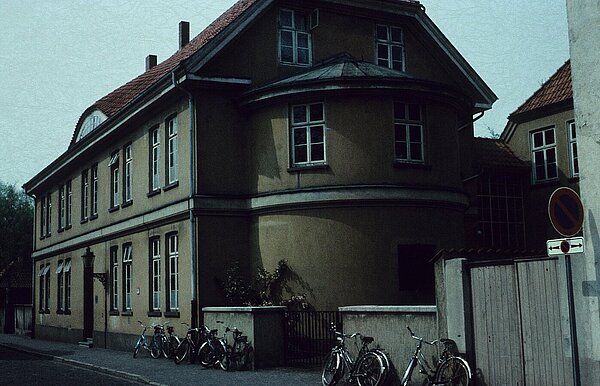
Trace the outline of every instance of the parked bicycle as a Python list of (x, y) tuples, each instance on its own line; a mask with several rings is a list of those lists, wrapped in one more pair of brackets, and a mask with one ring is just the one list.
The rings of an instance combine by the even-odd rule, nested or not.
[[(174, 333), (174, 327), (170, 325), (166, 327), (168, 335), (163, 335), (163, 342), (162, 347), (163, 355), (168, 359), (173, 359), (175, 355), (175, 352), (181, 341), (179, 337)], [(169, 322), (165, 322), (164, 326)]]
[[(412, 337), (418, 341), (417, 347), (410, 360), (401, 381), (401, 386), (407, 386), (411, 380), (414, 369), (419, 365), (419, 372), (427, 376), (425, 385), (439, 385), (450, 386), (454, 385), (467, 386), (469, 385), (472, 375), (469, 365), (463, 358), (459, 357), (455, 342), (450, 339), (442, 339), (429, 342), (420, 337), (416, 336), (408, 325), (407, 327)], [(429, 364), (421, 351), (423, 343), (434, 346), (444, 345), (438, 360), (437, 365), (433, 369)]]
[(210, 329), (206, 326), (202, 326), (204, 337), (205, 335), (206, 341), (201, 346), (198, 352), (198, 356), (202, 365), (207, 368), (214, 367), (218, 364), (220, 365), (226, 354), (226, 348), (224, 340), (217, 338), (218, 329)]
[[(243, 335), (243, 332), (236, 327), (231, 328), (225, 325), (225, 331), (222, 339), (225, 349), (225, 355), (220, 362), (220, 366), (224, 371), (237, 370), (245, 370), (250, 366), (253, 359), (253, 349), (248, 342), (248, 337)], [(233, 337), (233, 342), (230, 344), (227, 337), (227, 332), (231, 332)], [(223, 320), (216, 323), (224, 324)]]
[[(389, 361), (386, 354), (381, 349), (369, 349), (369, 345), (375, 340), (371, 337), (365, 336), (359, 333), (355, 333), (348, 335), (336, 330), (335, 326), (332, 322), (332, 329), (335, 331), (337, 343), (325, 360), (322, 375), (322, 386), (332, 386), (337, 384), (346, 375), (346, 382), (357, 382), (359, 386), (378, 386), (383, 384), (386, 380), (389, 370)], [(352, 357), (345, 344), (346, 339), (353, 339), (358, 348), (355, 337), (360, 337), (361, 345), (356, 359)]]
[[(159, 347), (160, 333), (162, 326), (154, 324), (150, 326), (145, 325), (140, 321), (137, 322), (144, 328), (136, 343), (134, 347), (133, 356), (135, 359), (138, 354), (141, 348), (143, 348), (148, 351), (153, 358), (157, 358), (161, 355), (161, 351)], [(148, 339), (145, 334), (148, 328), (154, 328), (154, 335), (148, 344)]]
[(175, 350), (174, 361), (176, 364), (180, 364), (187, 356), (190, 363), (194, 363), (197, 354), (202, 342), (203, 342), (202, 329), (197, 327), (193, 329), (188, 323), (182, 322), (188, 329), (185, 338), (182, 339)]

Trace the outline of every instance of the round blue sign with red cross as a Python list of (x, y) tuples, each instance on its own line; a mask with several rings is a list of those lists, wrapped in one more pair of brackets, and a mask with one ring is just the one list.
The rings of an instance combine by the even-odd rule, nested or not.
[(584, 209), (579, 195), (572, 189), (566, 187), (562, 187), (555, 190), (550, 197), (549, 202), (548, 210), (551, 223), (558, 233), (566, 237), (571, 237), (577, 234), (581, 229), (584, 217)]

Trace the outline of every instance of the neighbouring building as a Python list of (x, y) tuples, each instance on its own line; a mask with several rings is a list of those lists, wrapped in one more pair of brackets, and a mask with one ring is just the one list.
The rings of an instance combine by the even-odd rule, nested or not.
[[(104, 97), (82, 113), (68, 149), (23, 186), (35, 200), (35, 336), (71, 341), (94, 337), (94, 344), (129, 348), (132, 335), (140, 332), (136, 320), (173, 318), (197, 324), (201, 307), (222, 304), (223, 294), (216, 282), (236, 260), (246, 272), (262, 267), (271, 270), (284, 258), (298, 279), (291, 284), (296, 292), (305, 292), (314, 308), (326, 310), (353, 304), (434, 304), (434, 278), (430, 261), (440, 249), (466, 247), (471, 235), (465, 235), (465, 217), (478, 215), (467, 211), (472, 200), (463, 180), (475, 181), (480, 168), (471, 150), (482, 142), (473, 138), (473, 116), (491, 108), (496, 96), (429, 18), (420, 2), (408, 0), (340, 1), (240, 0), (191, 41), (187, 23), (180, 23), (180, 50), (159, 64), (154, 56), (147, 57), (147, 71)], [(517, 162), (507, 149), (498, 147), (500, 162)], [(499, 165), (490, 160), (486, 171), (491, 177)], [(490, 241), (496, 226), (483, 231)]]

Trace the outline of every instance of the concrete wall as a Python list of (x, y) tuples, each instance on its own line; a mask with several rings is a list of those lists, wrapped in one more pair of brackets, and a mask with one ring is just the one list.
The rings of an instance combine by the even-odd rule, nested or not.
[[(374, 343), (370, 346), (384, 349), (390, 360), (393, 368), (390, 374), (394, 385), (398, 384), (417, 345), (417, 341), (412, 338), (406, 326), (410, 327), (416, 335), (430, 341), (439, 339), (436, 312), (436, 306), (350, 306), (338, 308), (342, 314), (344, 333), (349, 334), (357, 332), (374, 338)], [(424, 344), (422, 352), (430, 365), (435, 366), (439, 354), (431, 346)], [(413, 373), (411, 386), (422, 385), (424, 378), (416, 369)], [(355, 356), (358, 349), (348, 340), (347, 346)], [(356, 339), (359, 346), (360, 340)]]
[(581, 385), (596, 384), (600, 378), (600, 315), (599, 307), (600, 297), (600, 230), (597, 222), (600, 217), (600, 176), (598, 172), (598, 156), (600, 149), (598, 138), (600, 134), (600, 111), (598, 107), (598, 90), (600, 90), (600, 74), (597, 70), (600, 62), (600, 53), (597, 48), (597, 43), (600, 38), (600, 31), (596, 28), (600, 23), (600, 3), (592, 1), (583, 1), (567, 0), (567, 4), (575, 114), (575, 118), (578, 129), (578, 142), (581, 177), (580, 186), (585, 212), (584, 232), (585, 242), (585, 253), (572, 258), (575, 307), (581, 378)]

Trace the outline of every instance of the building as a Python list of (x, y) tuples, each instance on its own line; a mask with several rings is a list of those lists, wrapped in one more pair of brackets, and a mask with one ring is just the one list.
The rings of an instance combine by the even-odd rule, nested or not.
[(472, 174), (473, 116), (491, 108), (496, 96), (428, 17), (420, 3), (410, 0), (340, 1), (240, 0), (191, 41), (186, 22), (180, 23), (180, 49), (160, 65), (152, 55), (147, 58), (147, 71), (90, 106), (79, 118), (69, 149), (23, 186), (36, 202), (35, 230), (36, 336), (73, 342), (85, 337), (110, 347), (129, 347), (132, 335), (139, 332), (135, 320), (173, 318), (198, 323), (200, 307), (223, 304), (222, 292), (216, 283), (235, 260), (246, 270), (272, 269), (284, 258), (297, 278), (291, 289), (307, 293), (309, 302), (317, 309), (330, 309), (349, 304), (432, 304), (434, 300), (433, 268), (428, 262), (439, 249), (465, 247), (465, 213), (470, 201), (462, 179)]
[(578, 344), (578, 369), (580, 384), (595, 384), (600, 377), (600, 315), (598, 304), (600, 299), (600, 258), (598, 253), (600, 242), (597, 217), (600, 207), (598, 187), (600, 182), (597, 170), (597, 155), (599, 150), (598, 137), (600, 133), (600, 113), (597, 107), (597, 94), (600, 87), (600, 76), (596, 70), (600, 57), (596, 49), (599, 33), (593, 26), (600, 22), (600, 4), (588, 1), (580, 2), (567, 0), (567, 11), (568, 19), (575, 120), (579, 129), (578, 144), (579, 155), (578, 161), (582, 176), (579, 184), (585, 212), (584, 227), (585, 252), (572, 260), (574, 299), (574, 310), (576, 322), (576, 333)]

